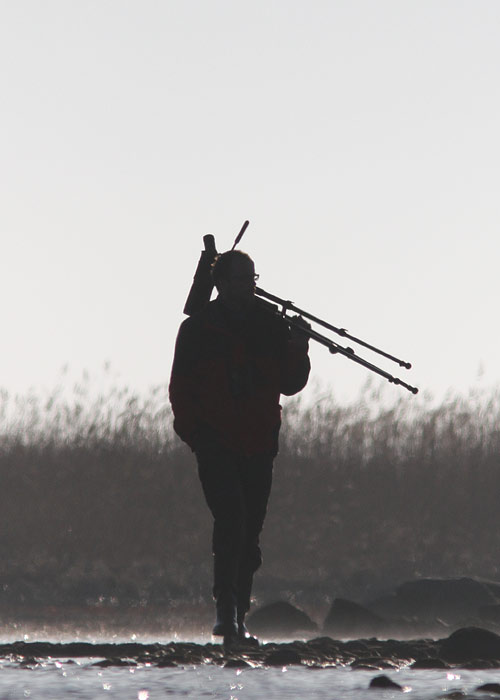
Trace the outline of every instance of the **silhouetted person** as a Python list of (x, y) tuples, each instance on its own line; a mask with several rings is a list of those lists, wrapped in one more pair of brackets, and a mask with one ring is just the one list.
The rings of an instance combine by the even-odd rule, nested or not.
[(307, 337), (296, 330), (291, 330), (285, 320), (262, 307), (254, 295), (256, 278), (254, 264), (248, 254), (235, 250), (219, 255), (212, 268), (212, 275), (219, 296), (202, 311), (183, 321), (178, 334), (170, 384), (170, 398), (173, 410), (175, 431), (195, 452), (204, 495), (213, 516), (214, 594), (217, 616), (213, 634), (223, 636), (225, 642), (249, 637), (243, 620), (249, 608), (253, 576), (262, 560), (259, 542), (272, 482), (273, 460), (278, 451), (278, 437), (281, 419), (280, 394), (293, 395), (306, 385), (310, 369)]

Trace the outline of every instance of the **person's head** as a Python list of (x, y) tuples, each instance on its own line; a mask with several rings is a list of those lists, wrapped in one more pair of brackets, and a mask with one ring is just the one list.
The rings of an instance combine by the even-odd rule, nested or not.
[(238, 250), (228, 251), (218, 256), (212, 266), (212, 275), (214, 283), (218, 291), (219, 296), (226, 305), (236, 308), (243, 308), (251, 302), (254, 296), (256, 277), (254, 264), (250, 256), (243, 252)]

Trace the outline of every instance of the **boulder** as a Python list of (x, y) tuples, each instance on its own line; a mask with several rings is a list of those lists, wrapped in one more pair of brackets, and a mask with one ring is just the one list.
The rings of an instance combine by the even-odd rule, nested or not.
[(438, 619), (450, 624), (459, 624), (465, 620), (478, 617), (480, 608), (494, 605), (498, 602), (495, 593), (495, 586), (471, 578), (449, 579), (435, 579), (425, 578), (404, 583), (397, 588), (394, 594), (369, 603), (370, 609), (380, 615), (425, 621), (433, 621)]
[(496, 604), (494, 605), (488, 605), (480, 607), (478, 611), (479, 616), (482, 622), (496, 626), (500, 626), (500, 605)]
[(325, 620), (323, 629), (324, 633), (336, 638), (353, 638), (377, 636), (385, 628), (385, 620), (381, 617), (359, 604), (342, 598), (336, 598), (333, 602), (329, 612)]
[(282, 601), (278, 601), (259, 608), (247, 618), (246, 624), (251, 632), (259, 636), (271, 635), (269, 636), (287, 637), (317, 631), (318, 627), (306, 613), (287, 602)]
[(374, 688), (389, 689), (402, 691), (405, 689), (401, 685), (395, 682), (386, 675), (380, 675), (376, 676), (370, 681), (369, 688)]
[(441, 641), (440, 646), (440, 657), (446, 661), (454, 663), (462, 663), (466, 661), (479, 660), (500, 660), (500, 636), (491, 631), (476, 627), (467, 627), (459, 629), (454, 632), (447, 638)]

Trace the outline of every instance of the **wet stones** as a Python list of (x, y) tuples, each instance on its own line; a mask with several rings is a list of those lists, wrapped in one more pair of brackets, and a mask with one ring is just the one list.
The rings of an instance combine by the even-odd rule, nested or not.
[(349, 666), (353, 669), (367, 669), (373, 671), (389, 671), (407, 667), (414, 669), (446, 669), (458, 666), (462, 668), (500, 668), (500, 636), (480, 628), (469, 627), (458, 630), (445, 639), (383, 640), (375, 638), (355, 640), (345, 642), (325, 636), (305, 641), (263, 643), (259, 646), (237, 645), (229, 649), (220, 644), (199, 644), (184, 642), (171, 642), (167, 644), (85, 644), (17, 643), (0, 645), (0, 655), (22, 666), (31, 667), (48, 659), (86, 657), (90, 665), (94, 664), (101, 667), (145, 664), (158, 667), (179, 667), (204, 664), (210, 664), (235, 668), (298, 665), (314, 668)]
[(137, 665), (136, 661), (132, 661), (120, 658), (108, 658), (101, 661), (94, 663), (93, 665), (101, 668), (116, 667), (132, 667)]
[(232, 658), (230, 659), (229, 659), (223, 664), (224, 668), (248, 668), (252, 666), (249, 662), (244, 659)]
[[(496, 683), (487, 683), (477, 687), (475, 690), (478, 691), (488, 693), (489, 695), (496, 694), (500, 694), (500, 684)], [(460, 698), (471, 697), (469, 694), (462, 690), (458, 690), (439, 696), (441, 698), (445, 698), (448, 700), (459, 700)]]
[(272, 666), (279, 666), (296, 665), (301, 663), (302, 659), (299, 653), (294, 649), (288, 646), (283, 648), (274, 650), (267, 655), (264, 660), (265, 665)]
[(423, 658), (415, 661), (411, 664), (411, 668), (416, 670), (437, 669), (449, 669), (450, 665), (440, 658)]

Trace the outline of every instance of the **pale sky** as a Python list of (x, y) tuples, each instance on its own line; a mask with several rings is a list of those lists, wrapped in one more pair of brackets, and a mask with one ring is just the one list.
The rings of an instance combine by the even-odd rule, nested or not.
[[(118, 381), (139, 390), (168, 381), (178, 325), (205, 234), (214, 233), (220, 250), (229, 248), (245, 218), (251, 223), (240, 246), (254, 258), (262, 287), (414, 364), (410, 373), (359, 348), (359, 354), (435, 396), (499, 382), (498, 275), (500, 207), (500, 2), (493, 0), (0, 0), (0, 121), (2, 350), (0, 385), (14, 392), (58, 383), (62, 366), (98, 375), (105, 362), (110, 362)], [(312, 350), (313, 376), (344, 400), (354, 400), (369, 372), (317, 345)], [(413, 396), (399, 387), (389, 387), (397, 395)]]

